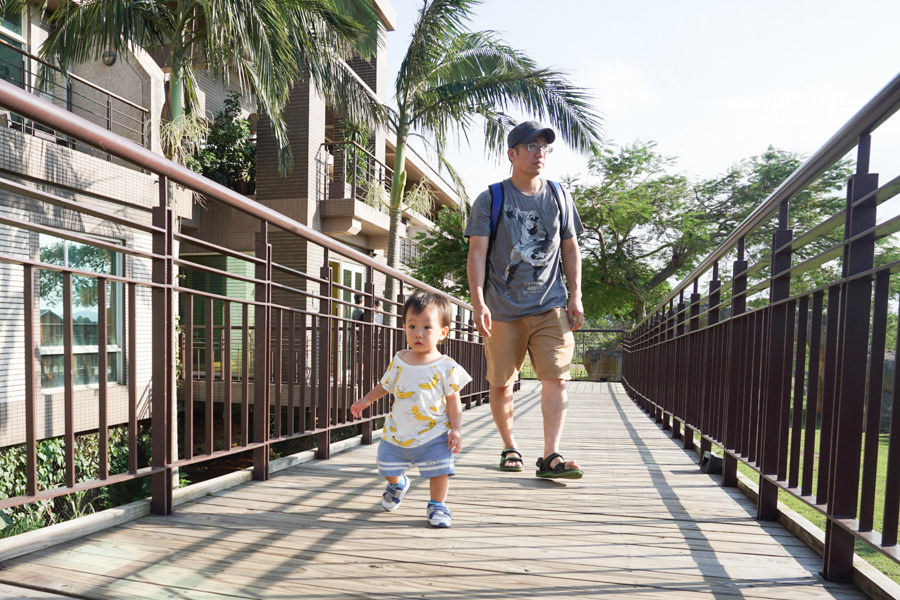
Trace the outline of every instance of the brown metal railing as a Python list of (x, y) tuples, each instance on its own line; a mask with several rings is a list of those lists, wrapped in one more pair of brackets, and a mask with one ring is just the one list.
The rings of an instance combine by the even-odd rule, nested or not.
[(320, 148), (320, 159), (323, 171), (321, 180), (324, 184), (319, 200), (340, 199), (352, 199), (365, 203), (382, 212), (387, 213), (390, 206), (389, 198), (393, 169), (376, 158), (371, 152), (354, 142), (331, 142), (322, 144)]
[[(6, 51), (0, 58), (0, 71), (3, 79), (33, 94), (44, 98), (73, 113), (143, 146), (147, 145), (146, 126), (149, 110), (98, 86), (74, 74), (64, 72), (50, 64), (4, 40), (0, 39), (0, 46)], [(99, 154), (96, 148), (78, 143), (76, 139), (64, 136), (47, 127), (13, 111), (3, 115), (8, 126), (88, 153)]]
[[(389, 398), (377, 402), (370, 418), (352, 421), (349, 404), (377, 382), (392, 353), (403, 346), (403, 334), (393, 318), (410, 290), (432, 288), (295, 221), (6, 82), (0, 80), (0, 104), (26, 118), (143, 169), (127, 173), (155, 184), (155, 201), (127, 203), (120, 197), (67, 186), (54, 193), (51, 181), (38, 187), (6, 176), (0, 178), (0, 305), (7, 363), (0, 377), (0, 390), (22, 415), (15, 432), (28, 460), (21, 493), (0, 500), (1, 510), (145, 477), (151, 480), (151, 511), (161, 515), (172, 511), (173, 469), (242, 453), (251, 453), (254, 478), (267, 479), (269, 458), (275, 443), (314, 438), (317, 456), (328, 459), (333, 434), (358, 425), (364, 444), (372, 441), (373, 422), (389, 411)], [(455, 324), (445, 348), (475, 379), (462, 393), (465, 407), (481, 403), (486, 396), (482, 347), (471, 323), (471, 307), (455, 299)], [(182, 186), (204, 201), (194, 208), (242, 222), (247, 233), (208, 240), (201, 230), (178, 226), (172, 201)], [(49, 436), (63, 441), (65, 483), (47, 490), (40, 486), (37, 471), (46, 469), (37, 442)], [(44, 323), (62, 334), (56, 351), (62, 355), (61, 385), (43, 390), (42, 329)], [(118, 472), (110, 471), (110, 430), (119, 424), (127, 429), (128, 467)], [(87, 473), (76, 461), (76, 449), (87, 433), (98, 436), (100, 469)], [(364, 273), (361, 291), (340, 283), (332, 272), (333, 262), (352, 264)], [(347, 297), (358, 290), (365, 296), (363, 321), (350, 320)], [(378, 297), (386, 278), (394, 278), (401, 293), (395, 299)], [(105, 163), (105, 181), (121, 176), (119, 165)], [(380, 299), (385, 312), (383, 325), (376, 317), (373, 300)], [(73, 374), (81, 368), (93, 383), (80, 386)], [(142, 455), (139, 446), (148, 432), (150, 452)], [(59, 308), (43, 308), (52, 293)], [(89, 322), (78, 338), (72, 331)], [(130, 198), (135, 190), (121, 190)]]
[[(775, 520), (779, 492), (802, 500), (825, 517), (824, 574), (830, 580), (849, 580), (853, 575), (854, 544), (859, 540), (898, 562), (897, 540), (900, 503), (900, 413), (896, 399), (900, 380), (885, 374), (894, 362), (886, 347), (896, 351), (896, 324), (898, 293), (892, 290), (900, 264), (894, 257), (900, 218), (894, 200), (900, 188), (900, 176), (880, 186), (878, 174), (869, 173), (870, 140), (880, 126), (900, 108), (900, 76), (882, 90), (828, 142), (783, 183), (740, 227), (625, 338), (624, 383), (630, 396), (691, 449), (699, 435), (701, 456), (715, 446), (723, 451), (723, 485), (736, 486), (739, 460), (759, 475), (758, 518)], [(818, 179), (819, 174), (856, 148), (856, 172), (848, 181), (846, 208), (806, 231), (793, 231), (789, 211), (794, 199)], [(772, 252), (751, 263), (747, 257), (746, 240), (768, 234)]]

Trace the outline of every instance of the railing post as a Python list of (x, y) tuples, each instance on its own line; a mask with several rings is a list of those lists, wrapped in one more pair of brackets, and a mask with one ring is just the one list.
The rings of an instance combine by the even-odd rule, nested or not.
[[(831, 453), (824, 564), (824, 576), (831, 581), (851, 581), (853, 572), (854, 535), (839, 524), (840, 519), (856, 519), (860, 468), (860, 453), (865, 405), (866, 370), (872, 286), (872, 277), (857, 277), (842, 284), (842, 321), (839, 325), (842, 341), (839, 370), (840, 374), (832, 431), (822, 431), (822, 435), (830, 435), (832, 440)], [(866, 133), (859, 138), (857, 172), (851, 177), (848, 185), (845, 233), (845, 251), (843, 274), (846, 279), (871, 270), (874, 262), (875, 239), (873, 234), (859, 235), (874, 228), (876, 220), (876, 199), (872, 196), (859, 203), (878, 187), (878, 174), (867, 173), (870, 142), (870, 136)]]
[[(362, 360), (360, 372), (360, 380), (364, 389), (368, 390), (374, 384), (375, 376), (375, 359), (377, 354), (375, 341), (378, 333), (375, 329), (374, 314), (374, 304), (375, 286), (373, 282), (374, 274), (374, 269), (370, 265), (366, 269), (366, 280), (364, 287), (365, 305), (362, 348), (360, 353)], [(372, 420), (366, 420), (361, 425), (362, 444), (372, 444), (373, 424)], [(363, 390), (358, 390), (357, 397), (350, 400), (354, 401), (363, 395)]]
[(722, 486), (735, 487), (737, 483), (737, 441), (739, 436), (741, 396), (745, 393), (742, 376), (748, 366), (740, 360), (746, 341), (746, 321), (741, 317), (746, 311), (746, 296), (748, 263), (745, 259), (745, 243), (742, 237), (738, 243), (737, 259), (732, 264), (732, 290), (730, 326), (729, 359), (726, 364), (730, 365), (727, 381), (728, 392), (725, 404), (725, 432), (723, 438), (724, 451)]
[(317, 409), (311, 426), (321, 432), (317, 436), (316, 458), (325, 459), (330, 458), (330, 439), (332, 392), (332, 378), (336, 376), (336, 372), (338, 365), (334, 364), (332, 338), (334, 334), (334, 324), (336, 320), (332, 318), (333, 300), (333, 278), (329, 261), (329, 250), (325, 247), (320, 272), (320, 309), (319, 314), (320, 324), (318, 330), (318, 363), (319, 367)]
[[(682, 439), (686, 448), (689, 438), (692, 443), (692, 432), (688, 433), (689, 428), (684, 420), (684, 408), (686, 404), (685, 400), (687, 389), (687, 372), (690, 367), (687, 358), (688, 342), (685, 332), (686, 305), (684, 299), (684, 292), (681, 291), (675, 314), (675, 367), (673, 375), (675, 383), (674, 389), (675, 393), (673, 400), (669, 408), (671, 412), (671, 429), (673, 439)], [(684, 422), (686, 432), (682, 435), (681, 426)]]
[(794, 232), (788, 228), (788, 204), (785, 200), (780, 207), (779, 227), (773, 234), (772, 257), (770, 269), (770, 296), (769, 345), (767, 349), (768, 367), (761, 402), (761, 428), (759, 434), (759, 457), (760, 479), (757, 512), (757, 518), (761, 520), (777, 520), (777, 505), (778, 485), (772, 480), (777, 478), (782, 407), (786, 400), (783, 396), (783, 383), (785, 375), (785, 367), (789, 363), (785, 346), (786, 331), (791, 324), (787, 323), (788, 307), (785, 301), (790, 295), (791, 240)]
[(702, 398), (706, 394), (705, 383), (701, 386), (695, 385), (700, 382), (698, 375), (701, 371), (703, 366), (699, 359), (702, 348), (699, 338), (699, 307), (700, 295), (698, 289), (698, 279), (694, 278), (693, 287), (689, 300), (690, 318), (688, 325), (688, 332), (685, 338), (685, 355), (686, 366), (684, 374), (685, 382), (681, 412), (684, 420), (684, 448), (693, 449), (695, 427), (699, 424), (699, 410), (702, 406)]
[(269, 437), (269, 402), (271, 379), (271, 365), (269, 357), (271, 310), (271, 266), (272, 262), (271, 249), (268, 238), (268, 226), (266, 222), (261, 222), (256, 251), (257, 259), (255, 270), (255, 298), (256, 302), (255, 317), (253, 425), (253, 443), (261, 445), (253, 449), (253, 480), (263, 481), (268, 479), (269, 451), (268, 443)]
[[(166, 176), (160, 176), (158, 181), (159, 191), (159, 204), (152, 209), (152, 221), (155, 229), (152, 235), (152, 245), (154, 256), (152, 267), (152, 280), (154, 284), (151, 294), (151, 309), (153, 321), (152, 338), (151, 428), (152, 432), (151, 464), (154, 469), (163, 469), (151, 475), (151, 513), (159, 515), (167, 515), (172, 513), (172, 471), (170, 465), (172, 436), (170, 427), (174, 413), (171, 406), (174, 398), (173, 393), (171, 364), (174, 360), (172, 295), (173, 275), (173, 215), (168, 203), (169, 184)], [(137, 361), (137, 356), (129, 356), (130, 361)]]

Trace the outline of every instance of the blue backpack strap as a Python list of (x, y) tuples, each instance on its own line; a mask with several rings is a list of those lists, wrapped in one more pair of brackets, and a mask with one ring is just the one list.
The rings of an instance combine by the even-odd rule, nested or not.
[(491, 241), (495, 237), (503, 202), (503, 191), (501, 182), (490, 184), (489, 189), (491, 196), (490, 234)]
[(568, 201), (565, 190), (557, 181), (547, 180), (552, 190), (560, 212), (561, 231), (567, 226), (568, 212)]

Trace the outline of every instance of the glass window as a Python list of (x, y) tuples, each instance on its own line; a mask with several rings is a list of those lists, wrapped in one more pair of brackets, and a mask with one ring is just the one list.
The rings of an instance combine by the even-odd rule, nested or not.
[[(72, 279), (72, 296), (74, 379), (75, 385), (88, 385), (99, 383), (99, 310), (105, 310), (107, 318), (106, 336), (108, 365), (106, 381), (119, 382), (122, 364), (121, 335), (122, 320), (121, 283), (107, 283), (106, 307), (98, 307), (98, 279), (91, 277), (74, 275)], [(63, 309), (63, 277), (60, 271), (40, 271), (40, 333), (42, 388), (55, 388), (64, 386)], [(106, 249), (40, 234), (40, 260), (45, 263), (98, 274), (121, 274), (121, 254)]]

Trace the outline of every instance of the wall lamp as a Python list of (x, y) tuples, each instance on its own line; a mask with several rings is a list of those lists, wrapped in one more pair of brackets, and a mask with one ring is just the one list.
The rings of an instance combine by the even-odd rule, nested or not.
[(111, 50), (107, 50), (102, 53), (102, 59), (103, 63), (107, 66), (112, 66), (116, 62), (117, 56), (115, 51)]

